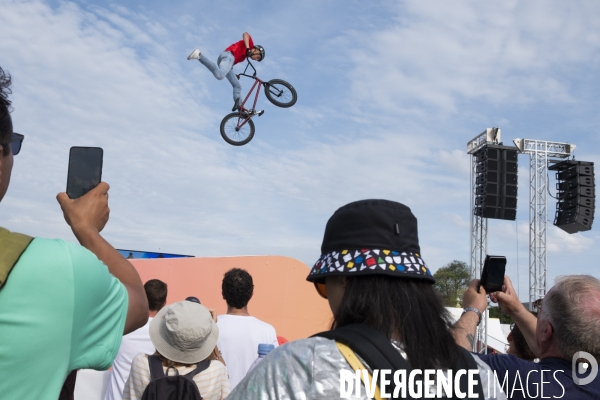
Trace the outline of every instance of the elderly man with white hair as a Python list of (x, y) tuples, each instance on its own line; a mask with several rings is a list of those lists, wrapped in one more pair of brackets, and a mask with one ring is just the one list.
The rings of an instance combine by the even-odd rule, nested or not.
[[(548, 398), (585, 399), (600, 399), (600, 380), (597, 366), (600, 359), (600, 279), (587, 275), (561, 276), (542, 301), (537, 318), (528, 311), (519, 300), (510, 279), (505, 277), (502, 291), (489, 293), (490, 299), (498, 303), (503, 312), (511, 316), (524, 335), (530, 348), (540, 358), (538, 363), (520, 359), (512, 355), (478, 355), (496, 374), (501, 384), (505, 378), (504, 389), (509, 399)], [(465, 312), (455, 326), (455, 338), (457, 343), (468, 349), (472, 349), (472, 339), (479, 321), (479, 317), (476, 312)], [(484, 288), (478, 290), (479, 280), (473, 280), (463, 297), (463, 306), (470, 309), (475, 308), (482, 312), (487, 308), (487, 300)]]

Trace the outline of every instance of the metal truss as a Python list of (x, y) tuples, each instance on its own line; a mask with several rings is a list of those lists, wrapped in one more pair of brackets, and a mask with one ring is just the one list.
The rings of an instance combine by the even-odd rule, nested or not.
[(467, 143), (467, 153), (472, 154), (484, 146), (491, 143), (499, 144), (501, 137), (501, 129), (497, 128), (487, 128), (485, 131), (478, 135)]
[(548, 214), (547, 210), (548, 180), (548, 162), (558, 162), (557, 158), (568, 158), (576, 146), (571, 144), (527, 139), (515, 139), (514, 142), (520, 152), (530, 155), (530, 184), (529, 231), (529, 306), (531, 311), (534, 301), (544, 297), (547, 291), (547, 228)]
[[(547, 289), (547, 223), (548, 163), (569, 157), (576, 147), (572, 144), (526, 139), (515, 139), (514, 142), (521, 154), (530, 154), (530, 196), (529, 219), (530, 230), (529, 239), (529, 302), (530, 310), (534, 301), (545, 296)], [(476, 195), (477, 159), (472, 155), (478, 150), (488, 144), (498, 144), (501, 139), (501, 132), (499, 128), (488, 128), (467, 143), (467, 153), (471, 155), (471, 231), (470, 246), (471, 250), (470, 271), (472, 279), (479, 279), (487, 251), (488, 222), (486, 218), (475, 216), (474, 211)], [(487, 353), (487, 330), (488, 312), (477, 330), (477, 337), (474, 343), (474, 351)]]
[[(471, 252), (470, 269), (471, 279), (480, 279), (484, 261), (487, 254), (487, 237), (488, 223), (487, 218), (481, 217), (474, 214), (475, 201), (476, 197), (477, 159), (472, 154), (487, 144), (496, 143), (500, 141), (501, 130), (497, 128), (489, 128), (467, 143), (467, 153), (471, 155), (471, 194), (470, 198), (471, 204), (471, 235), (470, 244)], [(488, 313), (486, 312), (477, 330), (475, 340), (473, 344), (473, 351), (487, 354), (487, 337)]]

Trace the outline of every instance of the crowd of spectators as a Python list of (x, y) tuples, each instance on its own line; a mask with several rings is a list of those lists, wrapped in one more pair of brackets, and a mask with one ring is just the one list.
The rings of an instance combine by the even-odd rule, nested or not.
[[(362, 200), (342, 206), (327, 220), (320, 255), (306, 279), (314, 284), (317, 293), (327, 300), (333, 316), (330, 330), (280, 346), (249, 371), (257, 356), (258, 344), (279, 345), (274, 327), (249, 314), (248, 304), (255, 292), (252, 277), (244, 269), (234, 268), (223, 275), (222, 294), (228, 313), (217, 316), (193, 297), (167, 305), (167, 284), (155, 279), (143, 285), (135, 268), (99, 234), (109, 220), (108, 185), (103, 183), (75, 201), (62, 192), (56, 198), (79, 244), (33, 237), (0, 229), (0, 377), (0, 398), (56, 400), (66, 392), (65, 379), (79, 369), (113, 369), (105, 399), (141, 399), (158, 375), (188, 375), (204, 399), (332, 399), (341, 397), (340, 371), (354, 372), (357, 364), (373, 373), (377, 367), (359, 342), (373, 342), (386, 351), (392, 365), (403, 365), (412, 370), (476, 370), (475, 391), (469, 398), (506, 399), (549, 397), (575, 399), (600, 399), (600, 377), (584, 383), (587, 375), (580, 368), (584, 359), (591, 364), (600, 360), (600, 280), (590, 276), (567, 276), (560, 278), (543, 299), (537, 318), (521, 304), (508, 276), (500, 292), (488, 293), (473, 279), (463, 297), (464, 313), (454, 325), (433, 288), (434, 279), (421, 254), (416, 217), (406, 205), (386, 200)], [(14, 132), (10, 111), (10, 75), (0, 68), (0, 202), (7, 192), (15, 156), (20, 152), (24, 137)], [(516, 321), (509, 336), (508, 355), (472, 353), (477, 328), (488, 305), (488, 298)], [(365, 386), (354, 398), (368, 398)], [(463, 378), (455, 384), (465, 388)]]

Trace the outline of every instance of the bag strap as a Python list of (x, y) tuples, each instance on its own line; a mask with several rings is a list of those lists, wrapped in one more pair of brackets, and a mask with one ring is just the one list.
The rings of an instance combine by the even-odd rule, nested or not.
[(153, 355), (149, 355), (148, 357), (150, 373), (151, 377), (150, 381), (152, 382), (153, 381), (164, 377), (165, 375), (163, 369), (162, 361), (158, 358), (158, 356)]
[[(312, 336), (315, 337), (323, 337), (334, 340), (348, 346), (366, 362), (372, 369), (406, 370), (407, 377), (413, 369), (410, 364), (391, 343), (387, 337), (376, 330), (364, 324), (352, 324), (330, 331), (322, 332)], [(392, 379), (390, 383), (390, 392), (395, 391), (395, 384)]]
[(319, 333), (313, 336), (323, 337), (335, 340), (347, 345), (363, 359), (370, 366), (376, 366), (376, 369), (393, 369), (391, 370), (406, 369), (408, 375), (413, 368), (410, 364), (391, 343), (387, 337), (371, 327), (361, 324), (352, 324), (334, 330)]
[[(391, 343), (387, 337), (371, 327), (361, 324), (352, 324), (330, 331), (322, 332), (312, 336), (315, 337), (323, 337), (334, 340), (347, 346), (364, 360), (367, 365), (373, 369), (406, 370), (407, 378), (412, 370), (412, 366)], [(463, 357), (464, 360), (453, 366), (453, 370), (464, 369), (478, 369), (478, 366), (470, 352), (457, 345)], [(468, 393), (468, 375), (463, 375), (460, 379), (460, 388), (462, 393)], [(480, 399), (484, 399), (483, 389), (479, 375), (475, 376), (477, 383), (475, 387), (476, 391)], [(395, 384), (392, 379), (389, 391), (393, 393), (395, 389)], [(411, 399), (409, 393), (407, 393), (407, 399)], [(352, 368), (356, 368), (349, 362)], [(346, 355), (342, 353), (347, 360)]]
[(5, 284), (12, 269), (16, 264), (22, 254), (33, 239), (33, 237), (18, 233), (14, 233), (0, 227), (0, 248), (2, 251), (0, 254), (0, 288)]
[[(370, 387), (373, 383), (373, 378), (367, 369), (356, 355), (351, 348), (346, 345), (336, 341), (336, 346), (340, 352), (344, 357), (353, 370), (367, 370), (367, 373), (361, 373), (360, 377), (365, 387)], [(373, 397), (376, 400), (382, 400), (379, 386), (376, 382)]]
[(190, 372), (185, 375), (184, 376), (192, 381), (194, 376), (200, 373), (208, 368), (211, 362), (211, 360), (207, 359), (197, 364), (197, 366), (194, 370)]

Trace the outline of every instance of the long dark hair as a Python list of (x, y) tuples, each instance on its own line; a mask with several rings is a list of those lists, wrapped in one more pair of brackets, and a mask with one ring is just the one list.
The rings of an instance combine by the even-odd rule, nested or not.
[(431, 283), (415, 279), (406, 279), (392, 278), (380, 275), (348, 277), (340, 306), (335, 314), (332, 329), (355, 323), (364, 323), (390, 338), (395, 338), (404, 343), (408, 360), (414, 369), (439, 368), (451, 368), (460, 360), (464, 359), (453, 339), (449, 313), (443, 306)]

